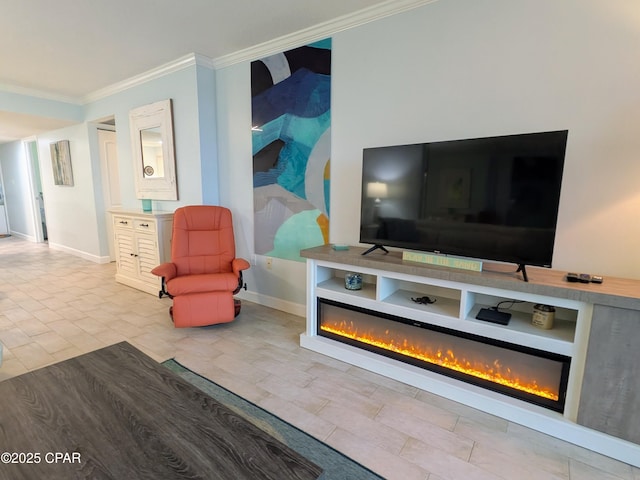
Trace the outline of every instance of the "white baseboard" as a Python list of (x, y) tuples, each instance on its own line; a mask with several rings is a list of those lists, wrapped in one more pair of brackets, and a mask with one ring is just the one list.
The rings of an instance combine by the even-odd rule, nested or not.
[(257, 293), (258, 292), (247, 291), (243, 291), (236, 296), (241, 299), (245, 299), (248, 301), (272, 308), (302, 317), (306, 317), (306, 306), (304, 305)]
[(28, 235), (18, 232), (14, 231), (10, 231), (10, 235), (21, 239), (35, 243), (36, 242), (36, 238), (32, 236)]
[(108, 263), (111, 261), (109, 256), (99, 256), (75, 249), (67, 246), (49, 242), (49, 248), (67, 253), (91, 261), (95, 263), (103, 264)]

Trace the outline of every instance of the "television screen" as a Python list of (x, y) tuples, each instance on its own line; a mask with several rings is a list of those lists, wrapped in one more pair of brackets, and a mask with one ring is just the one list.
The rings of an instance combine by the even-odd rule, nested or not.
[(527, 265), (551, 266), (568, 130), (559, 131), (371, 148), (364, 148), (363, 154), (360, 243), (387, 246)]

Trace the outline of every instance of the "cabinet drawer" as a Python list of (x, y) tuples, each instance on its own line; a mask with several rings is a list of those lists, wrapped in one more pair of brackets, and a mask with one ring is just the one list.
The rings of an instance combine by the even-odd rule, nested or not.
[(133, 227), (133, 218), (131, 217), (123, 216), (119, 216), (117, 215), (113, 217), (113, 223), (115, 228), (119, 228), (132, 229)]
[(133, 220), (134, 227), (136, 231), (144, 232), (148, 232), (155, 233), (157, 228), (156, 229), (156, 224), (155, 220), (137, 218)]

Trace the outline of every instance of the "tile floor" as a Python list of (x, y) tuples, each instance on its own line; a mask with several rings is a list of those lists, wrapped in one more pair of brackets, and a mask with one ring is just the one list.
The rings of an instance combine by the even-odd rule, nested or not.
[(244, 301), (242, 315), (231, 324), (195, 329), (174, 329), (168, 315), (169, 302), (114, 282), (115, 264), (101, 265), (13, 237), (0, 239), (0, 341), (4, 346), (1, 380), (120, 341), (125, 339), (160, 362), (173, 357), (182, 364), (254, 402), (336, 448), (389, 479), (415, 480), (527, 480), (640, 480), (639, 469), (420, 390), (298, 347), (298, 334), (304, 330), (303, 318)]

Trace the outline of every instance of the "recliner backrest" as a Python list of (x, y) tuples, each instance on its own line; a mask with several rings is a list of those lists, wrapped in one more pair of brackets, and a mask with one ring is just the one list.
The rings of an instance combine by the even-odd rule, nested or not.
[(198, 206), (179, 207), (174, 214), (171, 253), (172, 251), (172, 261), (177, 267), (178, 276), (194, 274), (217, 273), (226, 273), (232, 271), (231, 263), (235, 256), (235, 244), (231, 212), (228, 208), (217, 206)]

